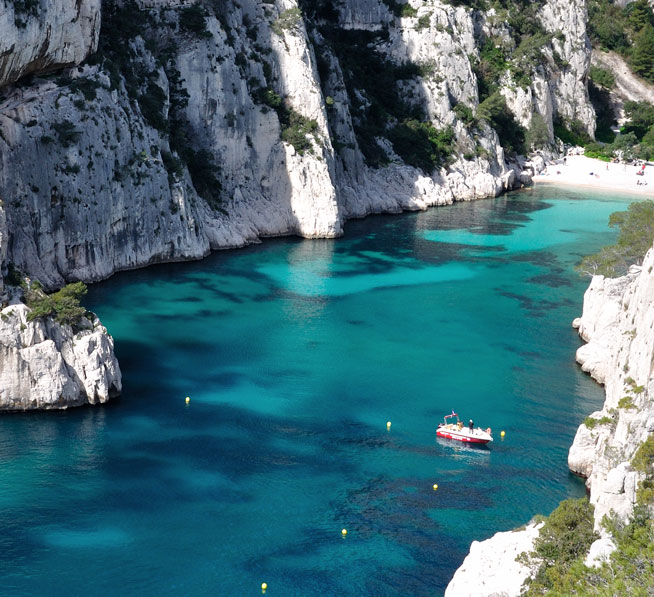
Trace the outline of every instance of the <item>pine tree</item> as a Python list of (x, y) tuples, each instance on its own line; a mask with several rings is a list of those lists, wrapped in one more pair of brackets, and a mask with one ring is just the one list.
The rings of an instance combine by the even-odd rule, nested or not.
[(652, 11), (646, 0), (638, 0), (630, 4), (627, 9), (629, 13), (628, 19), (629, 23), (635, 32), (639, 31), (646, 25), (652, 25)]
[(631, 64), (633, 71), (649, 81), (654, 81), (654, 27), (648, 23), (642, 29), (635, 39), (633, 52), (631, 60)]

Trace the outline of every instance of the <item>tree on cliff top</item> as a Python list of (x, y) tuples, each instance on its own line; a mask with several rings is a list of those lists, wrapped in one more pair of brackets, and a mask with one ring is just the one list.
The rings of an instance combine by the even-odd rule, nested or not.
[(631, 264), (640, 265), (645, 255), (654, 242), (654, 200), (630, 203), (627, 211), (615, 212), (609, 217), (609, 226), (619, 228), (618, 240), (616, 244), (602, 248), (598, 253), (585, 257), (576, 269), (581, 273), (587, 275), (603, 275), (609, 277), (614, 277), (625, 274)]
[(77, 325), (86, 313), (86, 309), (80, 305), (80, 299), (88, 292), (85, 283), (78, 282), (67, 285), (57, 292), (47, 295), (38, 281), (33, 281), (25, 291), (25, 302), (31, 310), (27, 315), (27, 320), (31, 321), (41, 318), (53, 317), (59, 324)]
[(528, 589), (522, 594), (529, 596), (547, 594), (554, 590), (560, 590), (564, 578), (569, 574), (569, 570), (578, 559), (584, 557), (593, 541), (600, 536), (593, 531), (594, 519), (593, 515), (594, 509), (586, 497), (578, 499), (570, 499), (562, 501), (546, 520), (534, 543), (534, 549), (530, 554), (519, 556), (524, 563), (537, 566), (534, 576), (526, 582)]

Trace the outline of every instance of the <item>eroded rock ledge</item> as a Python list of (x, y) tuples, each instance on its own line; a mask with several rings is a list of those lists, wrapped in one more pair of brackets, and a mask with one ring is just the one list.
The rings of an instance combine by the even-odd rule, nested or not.
[(121, 392), (121, 373), (114, 351), (113, 340), (97, 317), (82, 320), (79, 331), (75, 331), (68, 325), (60, 325), (51, 319), (28, 321), (27, 315), (31, 309), (16, 300), (0, 311), (0, 411), (21, 411), (37, 409), (64, 409), (70, 406), (104, 403)]

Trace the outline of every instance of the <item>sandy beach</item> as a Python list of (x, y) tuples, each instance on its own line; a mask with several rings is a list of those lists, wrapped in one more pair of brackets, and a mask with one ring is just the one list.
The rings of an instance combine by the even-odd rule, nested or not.
[(640, 166), (612, 163), (577, 155), (566, 157), (566, 163), (561, 162), (554, 165), (548, 165), (543, 172), (533, 177), (533, 181), (536, 185), (544, 183), (562, 185), (571, 185), (601, 190), (606, 190), (654, 196), (654, 166), (646, 166), (644, 175), (640, 176), (636, 174), (641, 168)]

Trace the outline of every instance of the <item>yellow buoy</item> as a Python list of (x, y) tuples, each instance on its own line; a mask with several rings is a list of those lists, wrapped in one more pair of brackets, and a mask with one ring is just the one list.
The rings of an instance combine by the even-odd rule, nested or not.
[(347, 529), (343, 528), (341, 532), (343, 537), (345, 537), (346, 536), (348, 532)]
[(262, 592), (265, 593), (265, 592), (267, 588), (267, 583), (263, 582), (261, 585)]
[(391, 427), (391, 423), (389, 420), (386, 424), (387, 429), (390, 429)]
[(505, 432), (503, 429), (500, 434), (501, 437), (504, 437), (505, 436)]
[(190, 397), (187, 396), (185, 399), (185, 402), (186, 404), (190, 403)]
[(438, 484), (433, 484), (433, 490), (437, 490), (438, 488)]

